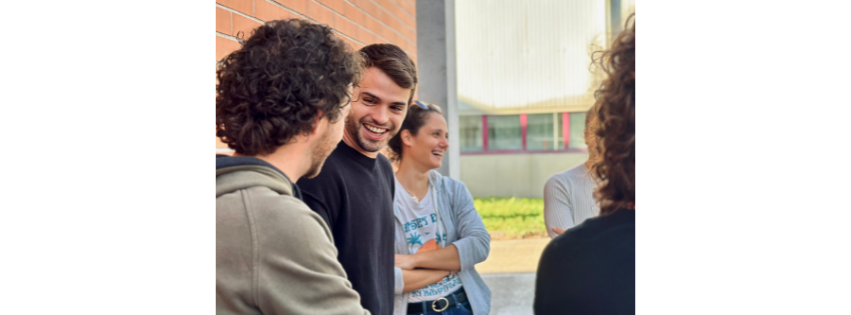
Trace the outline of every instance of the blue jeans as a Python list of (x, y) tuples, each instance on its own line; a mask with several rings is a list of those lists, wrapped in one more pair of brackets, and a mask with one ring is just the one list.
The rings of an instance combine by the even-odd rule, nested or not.
[(444, 315), (471, 315), (473, 314), (469, 304), (469, 301), (465, 301), (465, 302), (452, 306), (448, 308), (444, 311), (439, 313), (434, 311), (430, 309), (427, 313), (410, 313), (407, 315), (433, 315), (437, 314)]
[[(424, 313), (410, 313), (407, 315), (437, 315), (435, 314), (444, 315), (473, 315), (472, 310), (470, 306), (469, 301), (465, 301), (465, 302), (454, 305), (449, 307), (445, 310), (441, 312), (437, 312), (428, 307), (428, 312)], [(451, 299), (451, 296), (446, 297)]]

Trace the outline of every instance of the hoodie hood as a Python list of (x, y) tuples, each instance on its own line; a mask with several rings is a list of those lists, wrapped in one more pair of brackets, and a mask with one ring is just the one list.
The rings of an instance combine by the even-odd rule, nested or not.
[(266, 187), (282, 195), (290, 195), (302, 200), (301, 194), (297, 186), (291, 182), (287, 176), (281, 171), (272, 165), (262, 160), (256, 158), (243, 156), (235, 157), (217, 155), (216, 160), (216, 197), (243, 189), (258, 186)]

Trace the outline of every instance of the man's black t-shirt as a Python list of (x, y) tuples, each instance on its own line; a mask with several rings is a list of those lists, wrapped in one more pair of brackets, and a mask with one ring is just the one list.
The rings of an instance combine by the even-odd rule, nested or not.
[(537, 272), (534, 311), (536, 315), (555, 314), (635, 314), (635, 210), (621, 209), (607, 216), (592, 218), (575, 227), (569, 229), (549, 243), (542, 254)]
[(349, 146), (344, 142), (340, 142), (335, 150), (327, 159), (319, 175), (312, 179), (302, 179), (297, 182), (303, 194), (303, 201), (324, 219), (332, 232), (335, 244), (338, 250), (338, 258), (355, 290), (360, 294), (362, 306), (375, 315), (392, 314), (394, 294), (394, 223), (393, 200), (395, 184), (392, 167), (387, 158), (380, 154), (376, 159), (369, 158)]

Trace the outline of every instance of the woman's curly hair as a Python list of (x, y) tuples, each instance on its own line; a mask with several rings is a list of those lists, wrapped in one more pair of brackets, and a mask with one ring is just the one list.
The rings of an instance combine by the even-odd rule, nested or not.
[(363, 72), (363, 57), (340, 39), (336, 38), (329, 27), (297, 19), (270, 22), (255, 29), (240, 49), (223, 58), (217, 67), (216, 104), (216, 136), (238, 153), (249, 156), (271, 154), (298, 135), (311, 131), (317, 118), (326, 117), (333, 122), (340, 118), (342, 104), (350, 99), (348, 86), (358, 83)]
[(611, 49), (595, 55), (595, 61), (608, 76), (595, 93), (597, 100), (594, 108), (598, 120), (596, 133), (597, 137), (597, 149), (600, 157), (592, 168), (600, 181), (594, 197), (601, 202), (600, 215), (608, 215), (620, 209), (634, 209), (635, 197), (635, 32), (634, 13), (627, 20), (625, 29), (616, 38)]

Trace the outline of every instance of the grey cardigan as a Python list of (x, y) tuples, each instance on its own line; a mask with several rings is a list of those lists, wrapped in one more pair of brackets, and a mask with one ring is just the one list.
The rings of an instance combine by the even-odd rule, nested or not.
[[(447, 243), (456, 245), (460, 258), (461, 270), (457, 273), (468, 297), (474, 315), (485, 315), (490, 312), (491, 292), (475, 269), (475, 265), (486, 260), (489, 253), (490, 237), (484, 226), (480, 216), (475, 209), (472, 197), (465, 185), (461, 182), (442, 175), (436, 171), (432, 170), (429, 175), (429, 184), (436, 196), (438, 214), (442, 225), (442, 230), (446, 231)], [(404, 284), (401, 268), (395, 268), (395, 282), (394, 315), (406, 315), (410, 293), (403, 293)], [(394, 202), (394, 210), (396, 218), (395, 235), (395, 254), (410, 254), (399, 215), (400, 208)]]

